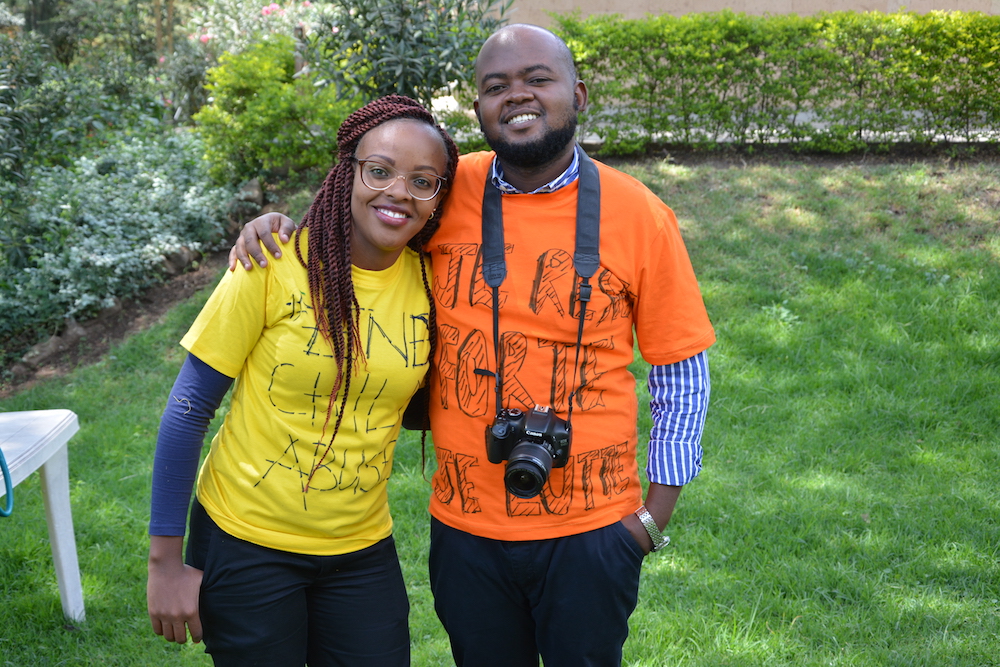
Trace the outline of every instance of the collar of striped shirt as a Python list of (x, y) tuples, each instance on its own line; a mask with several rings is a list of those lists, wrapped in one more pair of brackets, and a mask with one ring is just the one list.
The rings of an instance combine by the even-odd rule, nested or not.
[(572, 162), (562, 174), (548, 183), (528, 193), (522, 192), (504, 180), (502, 168), (497, 158), (495, 156), (492, 167), (491, 179), (494, 185), (504, 194), (541, 194), (554, 192), (574, 182), (579, 176), (580, 158), (579, 154), (580, 150), (578, 144), (574, 149)]

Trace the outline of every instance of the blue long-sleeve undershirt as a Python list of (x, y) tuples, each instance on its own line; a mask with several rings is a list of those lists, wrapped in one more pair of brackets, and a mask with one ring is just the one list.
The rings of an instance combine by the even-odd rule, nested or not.
[(186, 520), (204, 439), (210, 423), (234, 379), (219, 372), (190, 353), (184, 363), (170, 393), (160, 424), (153, 467), (149, 535), (181, 536), (185, 534)]

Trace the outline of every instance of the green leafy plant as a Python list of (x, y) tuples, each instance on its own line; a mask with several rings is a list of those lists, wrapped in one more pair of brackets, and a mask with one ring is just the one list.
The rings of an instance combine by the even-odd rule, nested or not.
[(200, 157), (202, 147), (196, 134), (186, 131), (155, 137), (121, 141), (89, 157), (76, 158), (68, 167), (38, 167), (33, 174), (21, 223), (14, 229), (26, 255), (21, 265), (0, 261), (0, 340), (8, 353), (6, 342), (29, 331), (37, 336), (56, 331), (66, 317), (84, 318), (113, 303), (115, 298), (129, 297), (162, 279), (163, 257), (184, 247), (200, 252), (214, 247), (222, 237), (226, 205), (233, 193), (228, 189), (210, 187)]
[(789, 142), (804, 149), (843, 152), (904, 142), (931, 144), (956, 140), (997, 142), (1000, 131), (1000, 48), (1000, 17), (958, 12), (907, 13), (837, 12), (801, 17), (792, 15), (759, 17), (726, 11), (626, 20), (618, 16), (557, 16), (557, 29), (573, 50), (592, 96), (584, 128), (605, 138), (605, 154), (642, 151), (651, 145), (714, 146), (723, 143), (748, 147), (773, 142)]
[(0, 35), (0, 136), (0, 259), (17, 268), (27, 267), (32, 254), (30, 224), (25, 216), (30, 196), (26, 190), (37, 167), (68, 165), (78, 156), (99, 151), (120, 134), (127, 136), (159, 132), (159, 109), (145, 78), (135, 72), (134, 64), (111, 53), (102, 59), (95, 58), (65, 66), (51, 61), (52, 47), (35, 32)]
[(334, 0), (308, 39), (307, 57), (321, 74), (321, 83), (332, 83), (342, 97), (370, 99), (393, 93), (408, 95), (429, 107), (439, 91), (450, 91), (452, 86), (463, 87), (471, 80), (474, 59), (485, 38), (506, 21), (504, 17), (513, 0), (441, 0), (435, 2), (404, 0)]
[(0, 1), (0, 31), (8, 32), (12, 32), (20, 28), (24, 25), (24, 18), (11, 12), (10, 8), (4, 3)]
[(261, 0), (208, 0), (193, 6), (184, 6), (183, 34), (178, 34), (170, 42), (173, 50), (159, 59), (158, 80), (162, 86), (164, 102), (171, 112), (174, 121), (186, 122), (207, 102), (206, 79), (207, 70), (219, 64), (219, 57), (223, 54), (237, 55), (274, 35), (289, 37), (301, 36), (316, 19), (318, 8), (309, 0), (290, 1), (283, 4)]
[(191, 7), (190, 14), (183, 26), (189, 31), (187, 37), (190, 42), (202, 45), (205, 51), (214, 58), (223, 53), (238, 54), (271, 35), (293, 36), (315, 22), (321, 6), (308, 0), (290, 1), (283, 4), (264, 0), (207, 0)]
[(252, 46), (240, 54), (222, 54), (219, 66), (208, 71), (208, 89), (213, 101), (194, 116), (204, 139), (211, 175), (219, 182), (238, 182), (259, 176), (271, 180), (288, 170), (299, 171), (315, 167), (328, 168), (336, 146), (336, 131), (342, 121), (358, 104), (352, 99), (340, 100), (333, 88), (314, 86), (314, 74), (307, 72), (296, 73), (295, 44), (291, 37), (276, 35)]

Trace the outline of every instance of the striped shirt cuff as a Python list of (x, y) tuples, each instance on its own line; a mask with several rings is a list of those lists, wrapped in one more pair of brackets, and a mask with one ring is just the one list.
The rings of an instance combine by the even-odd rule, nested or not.
[(651, 367), (648, 378), (648, 385), (651, 397), (650, 406), (653, 424), (650, 434), (646, 473), (649, 482), (674, 486), (684, 485), (698, 475), (702, 467), (701, 437), (710, 396), (710, 380), (706, 350), (694, 356), (673, 364)]

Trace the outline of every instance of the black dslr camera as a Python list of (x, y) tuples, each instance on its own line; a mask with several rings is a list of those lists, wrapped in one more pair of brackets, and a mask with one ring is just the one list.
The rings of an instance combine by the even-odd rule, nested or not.
[(521, 498), (532, 498), (540, 493), (553, 467), (564, 467), (568, 460), (571, 441), (571, 427), (569, 423), (561, 419), (547, 406), (537, 406), (527, 414), (516, 408), (504, 409), (496, 416), (492, 425), (486, 429), (487, 454), (490, 462), (496, 464), (508, 460), (504, 476), (505, 486), (510, 493)]

